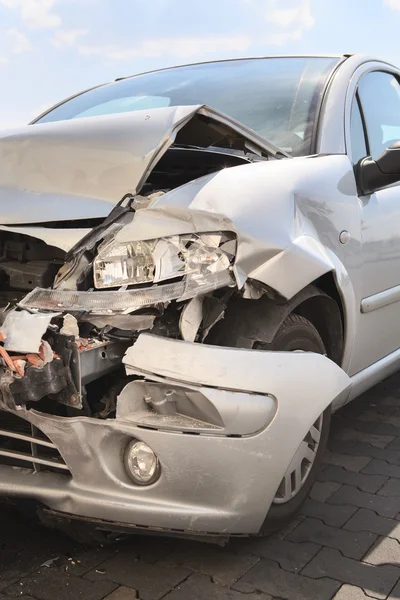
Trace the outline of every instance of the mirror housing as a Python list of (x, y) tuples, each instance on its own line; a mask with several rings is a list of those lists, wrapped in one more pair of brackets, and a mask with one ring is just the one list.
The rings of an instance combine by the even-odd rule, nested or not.
[(362, 195), (370, 194), (379, 189), (400, 181), (400, 141), (397, 141), (388, 148), (374, 161), (370, 156), (363, 159), (358, 163), (356, 175), (359, 190)]

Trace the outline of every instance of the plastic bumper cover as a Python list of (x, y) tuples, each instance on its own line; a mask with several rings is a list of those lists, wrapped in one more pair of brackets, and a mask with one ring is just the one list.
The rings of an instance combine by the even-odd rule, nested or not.
[[(340, 368), (325, 357), (310, 353), (277, 353), (206, 346), (142, 334), (134, 346), (129, 349), (124, 359), (128, 373), (143, 375), (150, 381), (158, 381), (165, 385), (183, 386), (198, 390), (212, 401), (218, 391), (220, 404), (235, 405), (236, 423), (247, 422), (241, 434), (237, 427), (233, 437), (223, 430), (195, 435), (160, 428), (149, 429), (136, 425), (134, 414), (103, 421), (84, 417), (62, 418), (31, 411), (18, 411), (18, 415), (40, 428), (57, 447), (71, 472), (71, 477), (50, 473), (31, 474), (8, 466), (0, 466), (0, 495), (33, 498), (55, 511), (111, 522), (196, 533), (238, 534), (258, 533), (284, 473), (301, 441), (318, 415), (339, 396), (349, 394), (350, 380)], [(136, 487), (125, 473), (122, 457), (125, 448), (132, 438), (143, 440), (157, 453), (162, 467), (160, 480), (148, 487)], [(260, 423), (270, 414), (262, 429), (250, 435), (247, 416), (253, 398), (256, 405), (265, 408), (265, 397), (276, 403), (272, 414), (264, 410)]]

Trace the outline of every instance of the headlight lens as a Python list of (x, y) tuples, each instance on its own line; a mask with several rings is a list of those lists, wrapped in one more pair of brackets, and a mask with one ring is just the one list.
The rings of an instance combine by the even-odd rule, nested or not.
[(99, 247), (98, 254), (94, 262), (94, 279), (95, 287), (99, 289), (147, 283), (156, 283), (185, 275), (200, 279), (208, 275), (218, 273), (229, 268), (233, 260), (236, 249), (236, 241), (232, 233), (207, 233), (205, 234), (191, 234), (151, 240), (120, 243), (113, 241), (104, 243)]

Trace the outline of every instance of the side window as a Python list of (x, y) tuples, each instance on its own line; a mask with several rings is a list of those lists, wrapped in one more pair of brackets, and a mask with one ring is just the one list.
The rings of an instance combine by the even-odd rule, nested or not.
[(368, 155), (367, 145), (358, 98), (354, 98), (351, 114), (351, 142), (352, 160), (354, 165), (358, 163), (360, 160)]
[(400, 86), (396, 78), (391, 74), (377, 71), (369, 73), (362, 78), (358, 87), (358, 91), (365, 122), (369, 144), (370, 154), (374, 160), (394, 142), (400, 140)]

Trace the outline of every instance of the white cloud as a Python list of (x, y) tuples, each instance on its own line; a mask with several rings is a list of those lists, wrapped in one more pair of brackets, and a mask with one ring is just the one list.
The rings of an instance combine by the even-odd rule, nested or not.
[(1, 4), (8, 8), (19, 10), (21, 18), (30, 28), (52, 28), (60, 26), (61, 22), (61, 18), (52, 11), (57, 0), (0, 0), (0, 4)]
[(19, 119), (14, 120), (10, 120), (5, 118), (1, 118), (0, 121), (0, 133), (2, 133), (6, 131), (26, 125), (26, 123), (24, 123)]
[(302, 38), (306, 31), (312, 29), (316, 22), (311, 10), (311, 0), (295, 0), (295, 2), (291, 2), (290, 6), (285, 7), (280, 0), (268, 0), (266, 15), (267, 22), (277, 26), (279, 29), (270, 34), (267, 39), (268, 43), (279, 46), (292, 41), (298, 41)]
[(88, 30), (84, 29), (60, 29), (54, 34), (52, 41), (53, 46), (57, 48), (72, 46), (76, 43), (77, 39), (88, 34)]
[(230, 36), (214, 36), (147, 39), (133, 46), (103, 45), (83, 45), (79, 47), (79, 51), (82, 55), (91, 56), (102, 56), (110, 60), (117, 61), (124, 61), (138, 59), (160, 58), (165, 56), (178, 58), (185, 57), (185, 59), (206, 54), (212, 54), (220, 52), (227, 53), (243, 52), (247, 50), (251, 43), (251, 37), (244, 35), (234, 35)]
[(7, 57), (3, 56), (0, 56), (0, 67), (4, 65), (8, 64), (9, 61)]
[(30, 50), (31, 46), (30, 40), (21, 32), (14, 28), (10, 28), (12, 29), (7, 30), (6, 34), (9, 39), (11, 51), (16, 54), (20, 54)]
[(268, 44), (275, 46), (282, 46), (290, 42), (296, 41), (300, 41), (302, 38), (304, 33), (304, 29), (300, 26), (293, 29), (285, 31), (274, 33), (268, 36), (267, 40), (266, 40)]
[(384, 3), (384, 5), (386, 5), (390, 8), (394, 10), (400, 11), (400, 0), (385, 0)]
[[(259, 14), (261, 18), (265, 20), (270, 29), (266, 29), (266, 33), (262, 41), (267, 44), (279, 46), (292, 41), (299, 41), (307, 30), (313, 28), (316, 22), (312, 14), (311, 5), (311, 0), (242, 0), (242, 2)], [(386, 0), (389, 2), (396, 2), (400, 4), (400, 0)]]

